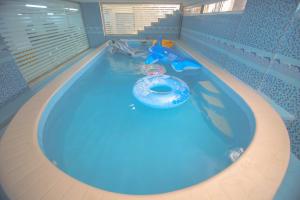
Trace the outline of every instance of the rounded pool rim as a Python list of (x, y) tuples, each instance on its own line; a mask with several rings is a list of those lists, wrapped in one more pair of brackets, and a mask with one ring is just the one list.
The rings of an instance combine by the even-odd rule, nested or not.
[(212, 64), (202, 57), (190, 51), (190, 54), (199, 61), (215, 76), (226, 84), (241, 97), (242, 97), (252, 111), (256, 122), (256, 129), (253, 139), (244, 154), (234, 163), (216, 175), (198, 184), (176, 191), (162, 194), (152, 195), (127, 195), (109, 192), (91, 186), (79, 181), (63, 172), (56, 167), (47, 159), (39, 145), (38, 138), (38, 130), (41, 117), (50, 100), (55, 94), (60, 89), (71, 80), (74, 75), (82, 72), (88, 63), (92, 61), (108, 44), (104, 44), (60, 76), (29, 100), (19, 111), (12, 120), (7, 129), (0, 142), (0, 180), (4, 190), (9, 198), (14, 199), (22, 198), (23, 200), (32, 199), (39, 199), (43, 197), (46, 199), (56, 199), (63, 196), (68, 199), (101, 199), (105, 200), (112, 199), (141, 200), (152, 199), (150, 200), (186, 199), (192, 200), (201, 199), (272, 199), (276, 192), (282, 180), (288, 165), (290, 153), (290, 146), (288, 134), (285, 125), (280, 117), (267, 102), (253, 90), (226, 72)]

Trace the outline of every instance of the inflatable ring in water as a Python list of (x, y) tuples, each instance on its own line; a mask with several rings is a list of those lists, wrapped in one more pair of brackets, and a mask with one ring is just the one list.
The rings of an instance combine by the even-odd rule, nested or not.
[(162, 75), (166, 73), (166, 71), (164, 67), (160, 65), (156, 64), (151, 64), (149, 65), (144, 65), (142, 69), (142, 73), (145, 75), (149, 76), (153, 76)]
[(162, 75), (158, 76), (147, 76), (142, 78), (137, 81), (133, 89), (133, 93), (136, 98), (141, 102), (146, 105), (155, 108), (172, 108), (180, 105), (184, 103), (188, 100), (190, 94), (189, 89), (186, 83), (179, 79), (175, 77), (166, 75)]

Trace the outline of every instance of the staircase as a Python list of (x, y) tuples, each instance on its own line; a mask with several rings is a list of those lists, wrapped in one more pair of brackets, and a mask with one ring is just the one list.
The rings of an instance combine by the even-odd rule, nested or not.
[(139, 30), (138, 33), (138, 37), (141, 38), (148, 38), (152, 39), (155, 38), (155, 39), (160, 36), (164, 36), (165, 38), (172, 39), (177, 39), (179, 34), (179, 24), (181, 15), (179, 11), (175, 11), (171, 14), (166, 14), (163, 18), (159, 18), (155, 21), (151, 22), (151, 24), (147, 25), (144, 26), (143, 30)]
[(116, 35), (136, 35), (140, 32), (143, 32), (146, 27), (152, 26), (153, 23), (157, 23), (161, 20), (167, 18), (172, 15), (179, 10), (180, 6), (175, 4), (103, 4), (102, 8), (103, 10), (103, 15), (105, 23), (105, 30), (107, 34)]

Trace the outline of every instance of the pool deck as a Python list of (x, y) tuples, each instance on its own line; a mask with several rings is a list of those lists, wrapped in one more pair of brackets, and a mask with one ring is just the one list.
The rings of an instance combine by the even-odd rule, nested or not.
[(19, 111), (12, 120), (1, 139), (0, 148), (0, 181), (8, 197), (13, 200), (17, 199), (24, 200), (36, 200), (40, 199), (47, 200), (59, 199), (82, 200), (160, 200), (197, 200), (214, 199), (218, 200), (239, 199), (267, 200), (273, 198), (284, 176), (288, 165), (290, 154), (290, 146), (288, 133), (282, 120), (275, 110), (258, 94), (252, 89), (227, 72), (216, 66), (200, 55), (192, 51), (182, 43), (176, 43), (185, 50), (241, 96), (253, 111), (256, 122), (256, 129), (254, 137), (251, 143), (240, 159), (218, 174), (207, 180), (190, 187), (172, 192), (156, 195), (126, 195), (109, 192), (95, 188), (79, 181), (61, 171), (47, 159), (39, 147), (37, 133), (39, 121), (44, 109), (51, 98), (73, 75), (82, 69), (105, 48), (107, 44), (101, 46), (59, 76), (29, 100)]

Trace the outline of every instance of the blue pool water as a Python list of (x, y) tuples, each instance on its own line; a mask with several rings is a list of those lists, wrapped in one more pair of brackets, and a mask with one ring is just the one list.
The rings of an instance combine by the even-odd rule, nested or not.
[(83, 182), (96, 187), (113, 192), (131, 194), (154, 194), (168, 192), (194, 185), (220, 172), (233, 162), (228, 158), (231, 150), (238, 148), (246, 149), (252, 138), (255, 127), (254, 119), (250, 110), (240, 97), (205, 69), (186, 71), (178, 73), (172, 70), (170, 66), (165, 65), (168, 74), (179, 78), (187, 83), (191, 91), (190, 99), (181, 106), (170, 109), (158, 109), (147, 107), (134, 98), (132, 91), (135, 82), (142, 77), (141, 68), (145, 59), (135, 59), (119, 54), (112, 55), (106, 51), (95, 59), (86, 67), (84, 72), (56, 94), (44, 113), (40, 123), (39, 138), (41, 147), (50, 161), (66, 173)]
[(172, 91), (172, 88), (168, 86), (162, 85), (164, 86), (156, 86), (149, 88), (153, 91), (158, 92), (168, 92)]

